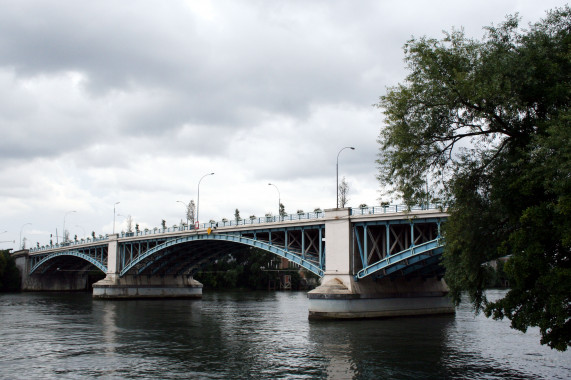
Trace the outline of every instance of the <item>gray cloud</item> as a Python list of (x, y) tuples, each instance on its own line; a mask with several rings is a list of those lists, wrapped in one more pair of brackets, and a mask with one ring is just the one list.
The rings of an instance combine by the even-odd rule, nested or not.
[[(423, 2), (358, 1), (199, 1), (34, 1), (4, 0), (0, 14), (0, 179), (1, 230), (10, 230), (5, 240), (17, 237), (21, 224), (34, 220), (34, 231), (56, 231), (66, 210), (79, 210), (74, 217), (86, 231), (109, 232), (113, 202), (121, 200), (122, 213), (133, 214), (139, 222), (155, 226), (164, 217), (171, 222), (182, 217), (178, 200), (194, 198), (197, 181), (206, 172), (218, 173), (205, 184), (204, 217), (230, 216), (236, 206), (246, 213), (264, 214), (275, 206), (275, 193), (266, 183), (278, 182), (288, 210), (332, 207), (335, 197), (335, 159), (339, 149), (350, 144), (358, 148), (340, 156), (340, 176), (346, 176), (351, 185), (353, 202), (374, 204), (378, 198), (375, 160), (378, 147), (376, 141), (383, 120), (380, 111), (372, 107), (387, 86), (396, 85), (405, 75), (402, 46), (411, 36), (442, 37), (441, 31), (463, 26), (470, 36), (480, 37), (483, 26), (503, 21), (505, 15), (519, 11), (525, 21), (535, 21), (548, 9), (565, 3), (561, 0), (537, 1)], [(38, 232), (30, 241), (47, 239)]]

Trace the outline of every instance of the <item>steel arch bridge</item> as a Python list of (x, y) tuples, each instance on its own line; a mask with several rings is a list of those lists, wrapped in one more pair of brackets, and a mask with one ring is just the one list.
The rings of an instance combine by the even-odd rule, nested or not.
[[(226, 225), (199, 230), (189, 229), (168, 229), (155, 232), (139, 231), (135, 234), (123, 234), (115, 239), (116, 248), (117, 274), (121, 277), (128, 275), (142, 276), (165, 275), (193, 275), (204, 265), (226, 254), (232, 253), (238, 247), (248, 247), (260, 249), (284, 258), (319, 276), (323, 276), (326, 269), (326, 226), (328, 220), (322, 216), (303, 220), (268, 220), (258, 224)], [(440, 231), (441, 223), (445, 222), (447, 215), (443, 212), (424, 210), (420, 212), (392, 212), (384, 207), (380, 213), (374, 208), (354, 210), (350, 213), (350, 252), (355, 281), (369, 277), (377, 278), (416, 275), (442, 275), (442, 269), (439, 264), (444, 244)], [(73, 244), (30, 251), (29, 274), (42, 274), (62, 268), (96, 269), (106, 273), (110, 270), (108, 266), (111, 238), (85, 244)]]

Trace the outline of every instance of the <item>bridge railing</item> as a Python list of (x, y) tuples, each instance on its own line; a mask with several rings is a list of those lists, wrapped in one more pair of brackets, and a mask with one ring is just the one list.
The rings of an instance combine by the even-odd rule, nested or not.
[[(248, 218), (237, 220), (239, 221), (224, 219), (218, 222), (212, 221), (204, 223), (200, 223), (199, 229), (202, 229), (218, 227), (224, 227), (261, 224), (287, 221), (304, 220), (323, 218), (325, 214), (322, 212), (311, 212), (307, 213), (292, 214), (280, 216), (275, 216), (271, 215), (262, 217)], [(189, 231), (198, 229), (194, 225), (181, 224), (170, 227), (156, 227), (152, 229), (144, 228), (146, 229), (133, 232), (121, 232), (119, 237), (142, 236), (167, 233), (174, 232)]]
[(438, 210), (445, 211), (445, 205), (438, 203), (433, 204), (415, 205), (416, 206), (400, 205), (370, 206), (365, 207), (353, 208), (351, 210), (351, 215), (363, 215), (376, 214), (395, 213), (409, 211), (434, 210)]
[[(275, 215), (267, 215), (262, 217), (246, 218), (238, 220), (230, 220), (226, 219), (216, 222), (212, 221), (200, 224), (199, 229), (230, 226), (253, 225), (289, 221), (318, 219), (324, 217), (324, 212), (320, 211), (303, 213), (296, 213), (279, 216)], [(427, 204), (410, 207), (406, 205), (393, 205), (352, 208), (351, 215), (358, 215), (379, 214), (434, 209), (444, 210), (446, 208), (441, 204)], [(183, 224), (170, 227), (156, 227), (152, 229), (145, 228), (145, 229), (132, 232), (121, 232), (119, 237), (143, 236), (173, 232), (188, 231), (198, 229), (193, 225), (188, 225)], [(101, 235), (98, 237), (86, 238), (59, 244), (30, 248), (30, 252), (39, 252), (63, 247), (81, 245), (106, 240), (110, 237)]]
[(228, 226), (252, 225), (259, 224), (270, 223), (287, 221), (304, 220), (316, 219), (325, 217), (323, 212), (309, 212), (305, 213), (288, 214), (279, 216), (275, 215), (267, 215), (263, 217), (259, 217), (253, 218), (252, 217), (238, 220), (223, 220), (219, 222), (213, 222), (205, 223), (201, 224), (202, 228)]
[(76, 240), (53, 244), (37, 247), (33, 247), (28, 250), (31, 252), (39, 252), (58, 248), (69, 247), (86, 244), (102, 241), (109, 240), (109, 235), (100, 235), (99, 237), (85, 238), (80, 239)]

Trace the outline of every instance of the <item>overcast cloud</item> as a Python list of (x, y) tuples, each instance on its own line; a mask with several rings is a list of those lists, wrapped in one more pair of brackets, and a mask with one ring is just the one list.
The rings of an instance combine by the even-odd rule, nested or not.
[(61, 233), (64, 220), (72, 236), (110, 233), (113, 227), (113, 205), (117, 201), (117, 230), (124, 229), (124, 216), (131, 215), (141, 228), (159, 226), (163, 218), (170, 227), (185, 218), (184, 207), (175, 201), (196, 200), (198, 180), (206, 173), (216, 172), (201, 183), (200, 220), (231, 218), (237, 207), (243, 217), (277, 212), (277, 190), (269, 182), (276, 184), (287, 212), (335, 207), (335, 168), (337, 153), (345, 146), (355, 146), (340, 155), (340, 177), (345, 176), (350, 185), (349, 206), (378, 205), (380, 194), (376, 174), (377, 137), (383, 124), (381, 111), (372, 106), (387, 88), (405, 79), (402, 45), (413, 36), (442, 37), (442, 31), (463, 27), (468, 35), (481, 38), (484, 26), (501, 23), (507, 14), (519, 13), (525, 23), (539, 21), (548, 9), (564, 5), (565, 1), (538, 0), (474, 1), (215, 1), (196, 0), (116, 1), (0, 0), (0, 209), (0, 248), (17, 248), (21, 233), (29, 245), (49, 243), (50, 234)]

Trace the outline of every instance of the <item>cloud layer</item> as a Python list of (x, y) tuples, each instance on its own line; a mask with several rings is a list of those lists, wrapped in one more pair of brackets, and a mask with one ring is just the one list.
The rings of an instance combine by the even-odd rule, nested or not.
[[(507, 14), (519, 13), (525, 22), (539, 20), (548, 9), (565, 4), (561, 1), (452, 2), (336, 1), (96, 1), (5, 1), (0, 12), (0, 175), (0, 233), (1, 248), (17, 247), (21, 231), (31, 244), (47, 244), (50, 234), (61, 234), (64, 218), (71, 235), (112, 232), (114, 202), (120, 215), (130, 215), (142, 226), (156, 227), (164, 218), (170, 226), (184, 218), (184, 207), (175, 201), (196, 200), (198, 180), (207, 172), (217, 173), (201, 182), (201, 220), (231, 218), (237, 207), (243, 216), (277, 211), (277, 191), (269, 182), (276, 184), (288, 212), (335, 207), (335, 169), (337, 153), (345, 146), (356, 146), (356, 151), (344, 151), (340, 157), (340, 176), (345, 176), (350, 186), (350, 205), (378, 203), (380, 185), (375, 178), (376, 139), (383, 120), (380, 111), (372, 106), (388, 86), (395, 85), (405, 77), (402, 46), (412, 36), (442, 37), (441, 31), (463, 26), (468, 35), (481, 38), (483, 26), (501, 22)], [(119, 230), (125, 217), (116, 217)]]

